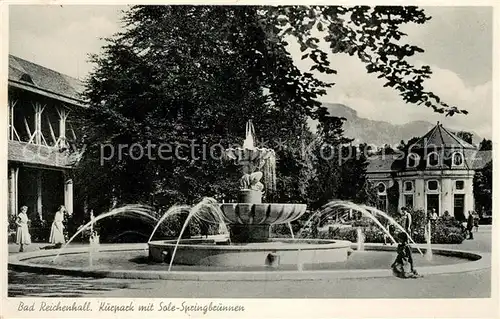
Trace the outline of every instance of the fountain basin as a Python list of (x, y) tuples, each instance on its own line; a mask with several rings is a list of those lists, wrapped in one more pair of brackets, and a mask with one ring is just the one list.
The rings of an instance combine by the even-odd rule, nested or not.
[[(228, 266), (232, 267), (247, 266), (260, 266), (299, 265), (305, 261), (314, 264), (340, 262), (347, 260), (351, 242), (335, 240), (315, 240), (303, 239), (299, 240), (273, 239), (264, 243), (226, 244), (212, 240), (188, 239), (180, 242), (175, 253), (174, 264), (179, 265)], [(156, 262), (164, 262), (169, 263), (176, 243), (175, 239), (165, 241), (155, 241), (148, 243), (150, 259)]]
[[(56, 264), (51, 262), (54, 256), (58, 254), (59, 250), (43, 250), (9, 255), (8, 266), (9, 270), (45, 274), (54, 274), (84, 277), (97, 277), (162, 280), (230, 281), (289, 281), (295, 283), (300, 280), (320, 280), (389, 277), (394, 277), (388, 266), (395, 256), (395, 246), (383, 246), (379, 244), (365, 244), (365, 251), (372, 251), (377, 254), (386, 252), (390, 254), (385, 262), (380, 266), (368, 264), (368, 268), (358, 269), (350, 269), (342, 267), (335, 267), (336, 263), (331, 263), (332, 267), (323, 268), (319, 271), (305, 267), (303, 271), (291, 270), (292, 267), (269, 271), (269, 267), (258, 267), (262, 270), (239, 271), (230, 268), (225, 270), (216, 267), (196, 266), (175, 266), (170, 273), (165, 265), (156, 263), (136, 262), (129, 261), (127, 254), (140, 255), (146, 260), (148, 244), (114, 244), (100, 246), (98, 261), (90, 268), (87, 259), (89, 247), (69, 247), (63, 250)], [(457, 263), (447, 263), (445, 258), (442, 263), (426, 262), (424, 258), (418, 259), (419, 254), (415, 256), (419, 273), (425, 275), (459, 273), (490, 269), (492, 264), (491, 254), (482, 252), (478, 253), (439, 248), (433, 250), (434, 256), (449, 257), (462, 259)], [(357, 245), (353, 244), (351, 248), (355, 249)], [(111, 259), (106, 263), (107, 257)]]
[(226, 223), (230, 227), (231, 233), (231, 241), (235, 243), (241, 243), (264, 242), (268, 241), (269, 235), (269, 227), (273, 224), (281, 224), (290, 222), (302, 216), (306, 211), (307, 205), (303, 204), (260, 203), (225, 203), (219, 205)]

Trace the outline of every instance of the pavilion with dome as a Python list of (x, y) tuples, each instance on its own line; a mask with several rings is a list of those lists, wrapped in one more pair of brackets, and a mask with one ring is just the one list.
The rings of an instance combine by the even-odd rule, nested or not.
[(433, 128), (413, 144), (409, 146), (406, 152), (400, 152), (395, 154), (374, 156), (368, 159), (367, 176), (376, 188), (378, 196), (378, 208), (392, 212), (398, 211), (403, 207), (408, 207), (414, 210), (423, 210), (427, 212), (434, 208), (440, 217), (446, 211), (459, 220), (464, 220), (475, 207), (473, 188), (473, 180), (475, 171), (483, 168), (485, 164), (491, 161), (491, 152), (478, 152), (478, 148), (455, 135), (438, 122)]

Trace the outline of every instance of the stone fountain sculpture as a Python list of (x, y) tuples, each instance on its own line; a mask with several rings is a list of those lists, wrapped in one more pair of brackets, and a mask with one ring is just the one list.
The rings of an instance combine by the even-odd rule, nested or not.
[(181, 240), (181, 236), (176, 240), (161, 240), (148, 242), (150, 258), (154, 261), (161, 262), (169, 262), (169, 271), (173, 264), (233, 267), (263, 266), (276, 268), (280, 265), (295, 265), (301, 270), (303, 261), (307, 260), (311, 263), (321, 263), (342, 261), (346, 260), (351, 243), (346, 241), (320, 240), (301, 240), (285, 238), (277, 239), (270, 238), (270, 225), (288, 223), (302, 216), (306, 211), (306, 204), (298, 204), (268, 203), (263, 202), (263, 195), (273, 191), (276, 187), (276, 155), (272, 149), (256, 147), (254, 143), (255, 139), (255, 134), (252, 122), (248, 121), (246, 128), (246, 137), (242, 147), (230, 148), (224, 151), (224, 158), (235, 162), (242, 168), (242, 176), (239, 181), (239, 194), (237, 203), (218, 203), (212, 198), (206, 198), (194, 207), (189, 216), (193, 216), (198, 212), (202, 212), (202, 206), (211, 211), (216, 211), (218, 220), (223, 219), (230, 232), (230, 241), (217, 241), (213, 239), (187, 239)]
[(272, 149), (264, 148), (258, 148), (254, 146), (255, 134), (251, 119), (246, 124), (246, 137), (242, 147), (225, 149), (225, 159), (233, 160), (242, 167), (243, 175), (240, 180), (240, 194), (239, 201), (245, 203), (261, 203), (265, 185), (260, 181), (263, 177), (269, 190), (275, 190), (276, 179), (275, 166), (276, 168), (275, 160), (276, 158), (275, 153)]
[(221, 208), (227, 223), (230, 227), (231, 241), (240, 243), (255, 242), (266, 242), (269, 238), (269, 225), (286, 223), (299, 218), (306, 210), (306, 204), (293, 204), (261, 203), (264, 192), (274, 191), (276, 187), (276, 156), (274, 150), (267, 148), (259, 148), (255, 146), (255, 132), (251, 119), (246, 123), (246, 137), (242, 147), (225, 149), (225, 158), (241, 166), (243, 175), (240, 179), (240, 190), (238, 203), (231, 203), (221, 204)]

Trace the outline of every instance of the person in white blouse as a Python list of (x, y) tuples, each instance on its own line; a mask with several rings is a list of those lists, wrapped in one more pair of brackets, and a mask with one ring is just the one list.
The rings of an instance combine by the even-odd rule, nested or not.
[(64, 227), (63, 223), (64, 219), (64, 212), (66, 211), (65, 206), (61, 205), (58, 210), (55, 214), (51, 229), (49, 240), (50, 243), (56, 245), (54, 246), (58, 247), (62, 246), (65, 242), (64, 231)]
[(20, 245), (20, 249), (19, 252), (23, 252), (24, 250), (25, 245), (27, 245), (31, 244), (31, 237), (29, 231), (28, 224), (29, 220), (27, 214), (28, 207), (26, 206), (22, 206), (20, 212), (17, 217), (16, 221), (17, 227), (16, 240), (16, 244)]

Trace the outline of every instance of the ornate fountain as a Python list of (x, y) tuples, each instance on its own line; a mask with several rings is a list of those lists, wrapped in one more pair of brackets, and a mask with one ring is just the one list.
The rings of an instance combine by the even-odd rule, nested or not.
[[(274, 150), (266, 148), (259, 148), (254, 145), (255, 133), (251, 119), (246, 126), (246, 137), (242, 147), (226, 149), (224, 155), (227, 160), (231, 160), (242, 167), (243, 175), (240, 180), (240, 190), (238, 203), (230, 203), (220, 204), (226, 223), (230, 226), (231, 241), (236, 243), (265, 242), (269, 239), (269, 229), (272, 224), (281, 224), (290, 222), (298, 218), (306, 212), (306, 204), (292, 204), (262, 203), (262, 198), (265, 191), (276, 191), (276, 156)], [(263, 177), (264, 184), (261, 182)]]
[(241, 166), (243, 174), (239, 181), (239, 194), (237, 203), (218, 203), (212, 198), (205, 198), (199, 203), (191, 208), (184, 226), (193, 218), (207, 222), (222, 223), (228, 226), (231, 240), (210, 239), (181, 239), (182, 233), (177, 240), (148, 241), (149, 256), (152, 261), (169, 263), (169, 271), (173, 265), (196, 265), (226, 267), (243, 267), (267, 266), (276, 267), (280, 265), (297, 266), (300, 270), (303, 263), (318, 264), (346, 260), (351, 243), (347, 241), (309, 239), (270, 238), (270, 225), (288, 223), (301, 217), (306, 211), (306, 204), (263, 203), (261, 198), (276, 189), (276, 155), (272, 149), (255, 147), (255, 132), (252, 122), (248, 121), (246, 127), (246, 137), (242, 147), (225, 149), (224, 158)]
[[(240, 180), (240, 189), (238, 203), (218, 203), (215, 199), (206, 197), (194, 206), (172, 206), (159, 220), (150, 215), (152, 209), (141, 205), (128, 205), (114, 209), (95, 218), (91, 215), (91, 221), (72, 236), (66, 245), (89, 226), (93, 234), (93, 224), (104, 218), (132, 213), (155, 221), (156, 225), (147, 244), (150, 261), (164, 263), (166, 270), (158, 270), (157, 266), (144, 265), (144, 244), (98, 248), (96, 237), (92, 237), (90, 247), (64, 248), (56, 251), (46, 250), (9, 256), (9, 269), (47, 273), (66, 274), (102, 277), (225, 281), (232, 280), (324, 280), (326, 275), (335, 278), (353, 273), (355, 277), (377, 276), (383, 277), (393, 275), (388, 269), (329, 270), (340, 265), (341, 269), (348, 264), (337, 264), (347, 261), (353, 245), (350, 241), (327, 239), (312, 239), (292, 238), (269, 238), (270, 225), (291, 222), (305, 213), (306, 204), (294, 204), (261, 203), (264, 195), (275, 187), (275, 155), (273, 150), (254, 147), (255, 136), (252, 123), (248, 122), (245, 142), (242, 147), (226, 150), (225, 156), (242, 166), (243, 175)], [(375, 216), (382, 216), (403, 230), (389, 215), (375, 208), (346, 201), (334, 200), (327, 204), (319, 211), (311, 215), (306, 225), (315, 218), (343, 213), (351, 209), (361, 212), (375, 223), (392, 239), (391, 235)], [(231, 241), (215, 236), (211, 238), (182, 238), (183, 231), (192, 219), (229, 226)], [(151, 240), (157, 228), (168, 216), (189, 212), (178, 239), (170, 240)], [(435, 250), (435, 253), (479, 261), (483, 256), (459, 251)], [(491, 267), (491, 260), (487, 259), (481, 263), (465, 263), (464, 272)], [(392, 250), (389, 246), (379, 246), (367, 245), (368, 250)], [(88, 253), (88, 265), (82, 266), (82, 256)], [(437, 273), (444, 267), (440, 266), (426, 271)], [(362, 251), (362, 240), (356, 247)], [(369, 258), (359, 253), (357, 258)], [(72, 263), (71, 267), (65, 266), (68, 261)], [(57, 264), (61, 254), (62, 264)], [(387, 264), (394, 259), (391, 254)], [(129, 268), (121, 269), (122, 264)], [(416, 246), (417, 250), (422, 254), (420, 248)], [(359, 238), (363, 237), (360, 231)]]

